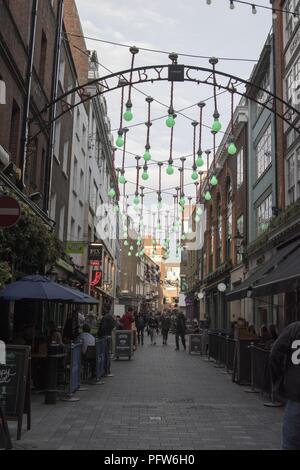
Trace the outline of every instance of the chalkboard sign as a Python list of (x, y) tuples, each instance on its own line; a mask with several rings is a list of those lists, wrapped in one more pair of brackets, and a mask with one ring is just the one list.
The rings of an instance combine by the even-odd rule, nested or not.
[(10, 450), (12, 449), (12, 445), (10, 436), (8, 428), (6, 419), (3, 413), (1, 406), (0, 407), (0, 450)]
[(121, 330), (115, 332), (115, 355), (117, 359), (122, 356), (126, 356), (130, 359), (133, 353), (133, 332), (129, 330), (127, 331)]
[(189, 337), (189, 353), (192, 354), (197, 354), (201, 355), (201, 335), (199, 334), (190, 334)]
[(0, 402), (7, 419), (16, 419), (18, 423), (17, 440), (21, 438), (22, 423), (25, 406), (25, 397), (27, 398), (26, 409), (30, 410), (30, 394), (28, 394), (28, 388), (30, 383), (29, 376), (29, 361), (31, 348), (28, 346), (16, 346), (8, 345), (6, 348), (6, 364), (0, 364)]

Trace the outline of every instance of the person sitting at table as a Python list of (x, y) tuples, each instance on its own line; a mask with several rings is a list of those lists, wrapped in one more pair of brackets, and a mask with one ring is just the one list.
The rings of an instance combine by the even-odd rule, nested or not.
[(79, 336), (79, 340), (82, 341), (82, 353), (85, 354), (86, 354), (88, 346), (95, 346), (95, 337), (90, 333), (91, 331), (91, 329), (89, 325), (88, 324), (84, 324), (82, 329), (83, 331)]
[(61, 334), (58, 330), (56, 326), (54, 321), (50, 321), (48, 324), (48, 341), (50, 344), (53, 343), (60, 344), (62, 345), (63, 343)]

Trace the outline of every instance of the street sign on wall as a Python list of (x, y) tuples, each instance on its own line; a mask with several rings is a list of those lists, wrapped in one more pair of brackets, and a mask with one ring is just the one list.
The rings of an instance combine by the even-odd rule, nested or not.
[(20, 218), (21, 214), (21, 209), (18, 201), (11, 197), (6, 196), (2, 196), (0, 199), (0, 228), (8, 228), (13, 226), (17, 223)]
[(67, 241), (66, 244), (66, 253), (69, 254), (83, 254), (84, 252), (85, 243), (84, 242), (74, 241)]

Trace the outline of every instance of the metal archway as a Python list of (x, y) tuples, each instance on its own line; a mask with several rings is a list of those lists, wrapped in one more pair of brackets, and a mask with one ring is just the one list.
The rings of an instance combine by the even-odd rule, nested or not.
[[(61, 101), (63, 110), (50, 122), (44, 120), (44, 127), (49, 129), (52, 124), (64, 115), (79, 105), (91, 100), (96, 97), (115, 90), (144, 83), (153, 83), (157, 81), (180, 82), (186, 81), (205, 85), (216, 86), (217, 89), (227, 91), (255, 102), (280, 118), (297, 132), (300, 134), (300, 112), (289, 103), (267, 90), (252, 82), (230, 74), (209, 68), (173, 63), (174, 64), (155, 65), (132, 68), (107, 75), (103, 77), (95, 79), (74, 88), (61, 95), (42, 109), (31, 119), (30, 123), (36, 122), (37, 117), (40, 117), (51, 108)], [(260, 101), (253, 96), (259, 91), (263, 92), (267, 98), (264, 102)], [(92, 95), (88, 93), (88, 89), (95, 85), (99, 85), (99, 89), (96, 93)], [(66, 100), (76, 94), (79, 96), (80, 100), (71, 104)], [(36, 138), (39, 134), (43, 132), (44, 128), (38, 131), (35, 135), (30, 137), (29, 142)], [(247, 88), (243, 93), (236, 88), (243, 85)]]

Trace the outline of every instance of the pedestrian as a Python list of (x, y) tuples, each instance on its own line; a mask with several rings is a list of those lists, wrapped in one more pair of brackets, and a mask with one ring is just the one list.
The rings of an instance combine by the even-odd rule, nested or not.
[(124, 330), (132, 330), (132, 323), (134, 322), (133, 309), (130, 307), (129, 306), (126, 312), (121, 319), (121, 322)]
[(282, 446), (283, 450), (300, 450), (300, 320), (291, 324), (285, 328), (273, 345), (270, 356), (270, 368), (274, 388), (286, 401), (285, 412), (283, 420), (282, 435)]
[(168, 335), (170, 328), (171, 324), (171, 320), (169, 316), (164, 310), (161, 320), (161, 330), (163, 338), (163, 345), (167, 345)]
[(181, 339), (181, 341), (185, 351), (186, 349), (185, 335), (186, 333), (186, 318), (183, 313), (180, 310), (177, 314), (176, 323), (176, 346), (175, 350), (179, 350), (179, 336)]
[(105, 337), (107, 342), (107, 371), (106, 376), (109, 377), (113, 377), (113, 374), (111, 374), (111, 352), (112, 336), (113, 328), (114, 330), (116, 324), (113, 315), (113, 304), (110, 309), (111, 310), (107, 310), (100, 323), (98, 331), (98, 337)]
[(151, 345), (156, 345), (156, 337), (158, 326), (158, 321), (153, 312), (152, 313), (148, 321), (149, 333), (150, 333)]
[(140, 313), (136, 316), (135, 321), (135, 322), (137, 333), (138, 345), (144, 345), (144, 335), (145, 321), (144, 316)]

